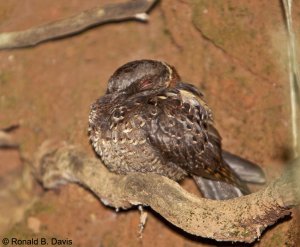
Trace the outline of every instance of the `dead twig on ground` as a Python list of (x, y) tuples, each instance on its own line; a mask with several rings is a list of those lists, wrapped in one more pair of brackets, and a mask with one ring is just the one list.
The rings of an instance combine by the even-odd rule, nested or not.
[(290, 214), (290, 209), (299, 203), (297, 182), (296, 177), (291, 175), (299, 171), (299, 162), (292, 165), (293, 169), (288, 171), (279, 179), (271, 183), (264, 189), (251, 195), (225, 201), (215, 201), (197, 197), (187, 192), (177, 183), (165, 177), (153, 174), (134, 173), (126, 176), (117, 175), (108, 171), (99, 159), (89, 157), (72, 146), (64, 145), (58, 148), (43, 144), (35, 163), (39, 178), (46, 188), (53, 188), (68, 182), (76, 182), (93, 191), (105, 205), (113, 207), (126, 209), (136, 205), (144, 205), (149, 206), (167, 220), (185, 231), (192, 234), (221, 241), (232, 241), (253, 242), (258, 238), (266, 227), (273, 224), (279, 219)]
[(0, 35), (0, 49), (6, 49), (27, 47), (36, 45), (42, 42), (71, 35), (76, 34), (94, 26), (107, 23), (129, 20), (147, 21), (147, 13), (155, 3), (158, 0), (136, 0), (124, 3), (112, 4), (100, 7), (96, 7), (82, 12), (71, 17), (50, 23), (38, 27), (34, 27), (23, 31), (2, 33)]

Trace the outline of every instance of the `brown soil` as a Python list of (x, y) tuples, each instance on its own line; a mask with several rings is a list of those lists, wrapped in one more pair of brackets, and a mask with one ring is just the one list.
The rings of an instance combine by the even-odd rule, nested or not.
[[(0, 128), (19, 122), (21, 127), (12, 134), (20, 144), (22, 157), (33, 161), (34, 154), (45, 139), (63, 140), (81, 146), (87, 152), (93, 155), (87, 136), (87, 122), (90, 104), (104, 93), (109, 77), (117, 67), (131, 60), (146, 58), (166, 61), (175, 66), (184, 80), (193, 83), (202, 89), (214, 113), (216, 125), (223, 138), (223, 144), (226, 149), (261, 164), (269, 179), (279, 175), (286, 157), (291, 147), (290, 134), (289, 100), (285, 29), (280, 1), (270, 0), (255, 1), (163, 0), (151, 11), (148, 24), (133, 21), (103, 25), (78, 35), (41, 44), (34, 48), (0, 51)], [(37, 236), (72, 240), (73, 246), (214, 246), (216, 242), (188, 235), (168, 223), (153, 211), (149, 210), (147, 223), (142, 238), (138, 238), (139, 210), (117, 212), (104, 206), (90, 193), (76, 185), (67, 185), (56, 191), (41, 191), (39, 185), (29, 186), (17, 170), (24, 169), (17, 151), (0, 151), (0, 182), (14, 173), (14, 178), (22, 180), (26, 184), (9, 197), (18, 199), (22, 196), (23, 208), (17, 200), (1, 201), (0, 216), (11, 220), (8, 227), (0, 228), (0, 237), (7, 236), (26, 238)], [(27, 1), (12, 0), (0, 2), (0, 32), (21, 30), (71, 15), (100, 4), (97, 0), (82, 1), (70, 0), (35, 0)], [(294, 214), (292, 219), (283, 221), (265, 234), (257, 246), (296, 246), (296, 218)], [(294, 23), (300, 27), (300, 1), (294, 1)], [(194, 185), (188, 180), (182, 184), (186, 188), (195, 191)], [(2, 190), (10, 191), (13, 183), (9, 180)], [(19, 213), (20, 217), (9, 216)], [(107, 0), (100, 3), (116, 2)]]

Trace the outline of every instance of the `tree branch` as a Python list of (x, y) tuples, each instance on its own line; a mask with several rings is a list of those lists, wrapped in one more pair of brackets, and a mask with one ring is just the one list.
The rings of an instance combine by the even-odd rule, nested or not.
[(299, 203), (299, 187), (295, 185), (296, 180), (295, 171), (299, 172), (299, 162), (292, 166), (294, 170), (289, 170), (279, 179), (271, 183), (264, 189), (251, 195), (225, 201), (215, 201), (203, 198), (199, 198), (187, 192), (177, 183), (165, 177), (153, 174), (134, 173), (126, 176), (119, 175), (109, 172), (97, 158), (90, 158), (73, 146), (64, 145), (59, 147), (51, 147), (45, 143), (41, 148), (35, 164), (40, 179), (46, 188), (54, 188), (61, 184), (76, 182), (93, 191), (105, 205), (117, 208), (127, 209), (135, 205), (144, 205), (149, 206), (170, 222), (185, 231), (192, 234), (221, 241), (240, 241), (249, 243), (255, 241), (266, 227), (273, 224), (279, 219), (290, 214), (290, 209)]
[(0, 35), (0, 50), (5, 49), (27, 47), (36, 45), (44, 41), (71, 35), (81, 32), (91, 27), (102, 24), (119, 21), (130, 20), (135, 20), (146, 21), (148, 17), (146, 13), (150, 10), (157, 0), (136, 0), (124, 3), (112, 4), (101, 7), (96, 7), (82, 12), (71, 17), (50, 23), (38, 27), (34, 27), (23, 31), (2, 33)]

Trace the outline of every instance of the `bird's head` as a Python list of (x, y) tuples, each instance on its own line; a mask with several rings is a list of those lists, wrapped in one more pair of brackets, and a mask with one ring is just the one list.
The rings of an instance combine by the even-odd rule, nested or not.
[(109, 94), (119, 92), (134, 93), (138, 93), (144, 91), (153, 91), (170, 87), (174, 86), (180, 79), (180, 78), (175, 69), (175, 68), (163, 62), (152, 60), (138, 60), (127, 63), (116, 70), (109, 80), (108, 85), (107, 93)]

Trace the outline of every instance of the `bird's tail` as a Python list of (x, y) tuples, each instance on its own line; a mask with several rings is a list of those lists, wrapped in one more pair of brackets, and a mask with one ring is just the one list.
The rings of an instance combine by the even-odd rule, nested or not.
[(205, 178), (197, 176), (192, 176), (195, 181), (203, 196), (203, 197), (215, 200), (224, 200), (231, 199), (233, 198), (242, 196), (249, 193), (247, 193), (243, 192), (240, 188), (234, 185), (222, 181), (212, 180)]
[(224, 168), (228, 166), (230, 170), (226, 169), (223, 169), (222, 173), (227, 179), (227, 181), (219, 181), (201, 177), (197, 176), (193, 176), (194, 180), (205, 198), (208, 198), (216, 200), (225, 200), (237, 197), (244, 195), (250, 194), (250, 191), (247, 186), (245, 182), (256, 183), (265, 183), (265, 177), (263, 172), (261, 168), (257, 165), (245, 159), (244, 159), (225, 151), (224, 150), (222, 154), (224, 161)]
[(266, 182), (265, 175), (262, 169), (256, 164), (250, 161), (228, 152), (223, 150), (222, 152), (222, 156), (225, 161), (229, 166), (239, 177), (243, 182), (259, 184), (262, 184)]

